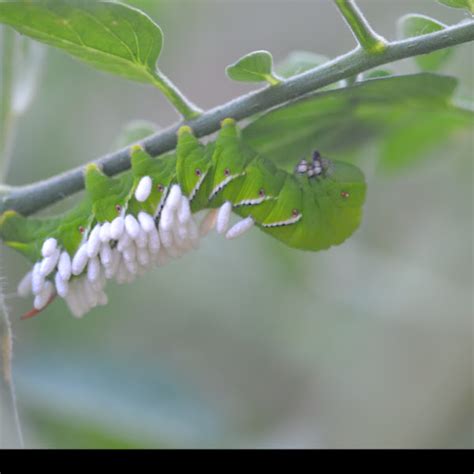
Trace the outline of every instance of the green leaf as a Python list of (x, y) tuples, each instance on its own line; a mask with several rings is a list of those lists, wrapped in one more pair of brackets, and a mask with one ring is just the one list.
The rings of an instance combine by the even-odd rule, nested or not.
[[(405, 76), (395, 76), (360, 82), (351, 86), (316, 94), (273, 110), (257, 118), (243, 130), (244, 139), (254, 148), (268, 158), (291, 170), (301, 158), (318, 149), (322, 154), (349, 161), (369, 143), (380, 146), (380, 165), (386, 169), (392, 169), (411, 163), (427, 150), (457, 131), (473, 125), (474, 114), (451, 104), (450, 99), (457, 83), (454, 78), (425, 73)], [(406, 145), (398, 147), (396, 153), (388, 143), (402, 142)], [(414, 137), (412, 144), (409, 137)]]
[(280, 77), (287, 78), (299, 74), (316, 67), (328, 61), (328, 58), (322, 55), (317, 54), (305, 51), (295, 51), (291, 53), (275, 67), (275, 70)]
[(385, 69), (374, 69), (370, 71), (367, 71), (369, 72), (363, 74), (364, 79), (370, 79), (386, 77), (393, 75), (393, 71), (392, 71)]
[(279, 81), (274, 75), (272, 70), (273, 66), (272, 54), (267, 51), (256, 51), (246, 55), (231, 65), (226, 68), (226, 73), (229, 78), (236, 81), (247, 82), (259, 82), (266, 81), (273, 85), (277, 84)]
[(472, 14), (474, 14), (474, 0), (438, 0), (438, 2), (446, 6), (453, 8), (462, 8), (466, 9)]
[(411, 116), (407, 114), (402, 114), (403, 119), (398, 121), (381, 145), (381, 166), (387, 170), (396, 170), (408, 165), (413, 161), (413, 157), (422, 155), (425, 151), (433, 148), (459, 130), (465, 129), (469, 133), (469, 126), (474, 126), (474, 114), (466, 110), (454, 107), (447, 107), (440, 113), (434, 108), (431, 114), (428, 108), (425, 113), (416, 113)]
[(141, 82), (154, 82), (155, 68), (162, 47), (163, 37), (161, 29), (147, 16), (138, 10), (118, 3), (100, 2), (76, 2), (70, 2), (0, 3), (0, 23), (8, 24), (21, 33), (44, 43), (63, 49), (73, 56), (99, 69)]
[[(443, 30), (447, 26), (442, 23), (423, 15), (413, 14), (408, 14), (399, 19), (399, 27), (400, 35), (404, 38), (420, 36)], [(436, 71), (441, 67), (452, 54), (453, 50), (452, 47), (440, 50), (425, 55), (417, 56), (414, 59), (420, 68), (425, 71)]]

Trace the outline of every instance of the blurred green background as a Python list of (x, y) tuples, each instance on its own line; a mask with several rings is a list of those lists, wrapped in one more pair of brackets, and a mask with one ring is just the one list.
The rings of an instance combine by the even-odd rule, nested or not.
[[(256, 230), (233, 242), (213, 235), (203, 241), (199, 250), (153, 272), (128, 286), (108, 285), (109, 306), (95, 309), (82, 320), (72, 319), (63, 303), (58, 301), (38, 317), (22, 323), (17, 320), (31, 302), (9, 298), (15, 333), (14, 368), (21, 416), (29, 447), (365, 447), (472, 447), (472, 313), (473, 307), (472, 222), (473, 131), (464, 129), (411, 165), (391, 174), (377, 172), (377, 149), (368, 142), (359, 161), (370, 184), (362, 227), (346, 244), (321, 253), (305, 253), (289, 249)], [(230, 81), (224, 75), (224, 67), (251, 50), (269, 49), (277, 62), (294, 50), (308, 50), (332, 57), (352, 49), (354, 40), (331, 2), (290, 0), (172, 0), (128, 2), (146, 10), (161, 26), (166, 37), (160, 67), (202, 109), (218, 105), (255, 87)], [(146, 119), (165, 127), (178, 117), (155, 89), (94, 71), (50, 47), (34, 104), (19, 124), (8, 183), (23, 184), (64, 171), (114, 149), (120, 131), (131, 119)], [(378, 31), (392, 40), (396, 35), (396, 18), (411, 12), (427, 14), (447, 23), (459, 22), (465, 14), (428, 0), (407, 1), (359, 0), (359, 4)], [(472, 45), (460, 46), (441, 72), (460, 77), (459, 97), (470, 98), (474, 84)], [(21, 257), (2, 247), (4, 284), (10, 294), (29, 266)], [(412, 59), (389, 66), (399, 74), (417, 71)]]

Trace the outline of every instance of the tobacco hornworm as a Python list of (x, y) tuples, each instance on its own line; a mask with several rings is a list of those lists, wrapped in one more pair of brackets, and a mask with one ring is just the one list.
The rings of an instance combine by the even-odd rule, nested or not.
[[(137, 145), (131, 147), (131, 171), (115, 178), (108, 177), (94, 163), (85, 167), (86, 198), (69, 212), (61, 216), (46, 218), (26, 218), (13, 211), (6, 211), (0, 218), (0, 236), (5, 244), (21, 252), (35, 264), (20, 283), (17, 290), (21, 296), (34, 295), (34, 309), (31, 315), (41, 310), (57, 295), (63, 297), (74, 315), (80, 317), (96, 305), (108, 302), (104, 290), (107, 279), (114, 279), (119, 283), (129, 282), (153, 266), (165, 264), (168, 259), (177, 257), (198, 246), (199, 240), (214, 228), (231, 240), (255, 226), (291, 247), (316, 251), (341, 243), (359, 227), (366, 189), (363, 173), (353, 165), (324, 159), (315, 151), (310, 162), (303, 160), (298, 163), (293, 174), (279, 169), (244, 143), (233, 119), (225, 119), (216, 140), (204, 145), (197, 140), (188, 126), (179, 129), (176, 151), (155, 160)], [(210, 210), (198, 226), (195, 214), (204, 209)], [(231, 210), (243, 219), (229, 227)]]

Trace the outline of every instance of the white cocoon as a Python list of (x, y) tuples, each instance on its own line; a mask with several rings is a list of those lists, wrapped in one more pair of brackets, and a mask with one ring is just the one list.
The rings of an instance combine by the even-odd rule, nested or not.
[(48, 238), (43, 243), (41, 252), (43, 257), (48, 257), (52, 255), (55, 251), (57, 248), (57, 240), (54, 238)]
[(71, 270), (72, 272), (71, 263), (71, 259), (69, 255), (66, 251), (63, 251), (60, 256), (58, 264), (58, 271), (61, 276), (63, 280), (69, 280), (71, 276)]
[(230, 219), (232, 208), (232, 204), (227, 200), (219, 209), (217, 214), (216, 229), (219, 234), (225, 233), (228, 227)]
[(140, 202), (145, 202), (143, 201), (147, 200), (150, 195), (152, 188), (152, 180), (149, 176), (145, 176), (140, 179), (140, 180), (135, 191), (135, 196), (136, 200)]

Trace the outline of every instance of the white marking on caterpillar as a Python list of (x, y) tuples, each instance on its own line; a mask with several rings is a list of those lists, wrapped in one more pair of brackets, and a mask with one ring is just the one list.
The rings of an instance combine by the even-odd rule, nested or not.
[(232, 208), (232, 202), (226, 201), (219, 209), (217, 214), (216, 227), (217, 233), (221, 234), (225, 233), (228, 227), (230, 219)]
[(60, 249), (56, 248), (53, 253), (49, 256), (44, 258), (41, 263), (40, 268), (40, 274), (44, 277), (48, 276), (54, 269), (56, 266), (58, 262), (60, 254)]
[(140, 211), (138, 215), (138, 220), (143, 230), (148, 233), (152, 231), (155, 227), (155, 223), (153, 218), (147, 213), (143, 211)]
[(63, 298), (67, 296), (69, 288), (68, 280), (64, 280), (59, 272), (58, 271), (55, 275), (55, 284), (56, 290), (59, 296)]
[(110, 231), (111, 229), (111, 225), (110, 223), (106, 221), (101, 226), (99, 236), (100, 240), (102, 243), (106, 243), (110, 241), (111, 239)]
[(69, 255), (66, 251), (63, 251), (60, 256), (58, 264), (58, 271), (61, 276), (62, 279), (66, 281), (70, 279), (71, 275), (71, 259)]
[(135, 191), (135, 197), (137, 201), (142, 202), (146, 201), (150, 195), (152, 188), (152, 179), (148, 176), (143, 176), (140, 180)]
[(71, 267), (73, 275), (78, 275), (82, 273), (86, 266), (88, 261), (87, 248), (87, 243), (83, 243), (79, 248), (73, 258)]
[(25, 297), (29, 296), (32, 292), (32, 277), (33, 271), (28, 271), (30, 272), (26, 273), (24, 277), (22, 278), (17, 287), (17, 292), (20, 297)]
[(40, 270), (41, 263), (37, 262), (33, 267), (32, 274), (32, 292), (36, 295), (40, 293), (43, 288), (45, 281), (43, 275), (41, 275)]
[(213, 199), (214, 196), (226, 186), (233, 180), (241, 176), (245, 175), (245, 173), (238, 173), (240, 174), (231, 175), (227, 177), (217, 185), (216, 185), (209, 196), (209, 201)]
[(140, 227), (137, 221), (133, 215), (129, 214), (125, 217), (125, 228), (128, 234), (131, 238), (135, 240), (138, 236), (140, 232)]
[(262, 224), (263, 227), (268, 228), (283, 226), (289, 225), (293, 224), (297, 222), (302, 218), (302, 214), (300, 212), (299, 214), (288, 219), (283, 221), (271, 222), (273, 223)]
[(110, 231), (110, 235), (113, 240), (117, 240), (122, 236), (124, 229), (124, 218), (121, 216), (117, 216), (111, 223)]
[(34, 300), (33, 305), (36, 310), (42, 310), (48, 303), (54, 292), (54, 288), (53, 284), (49, 281), (45, 281), (44, 285), (41, 291), (35, 296)]
[(225, 237), (228, 239), (233, 239), (243, 234), (252, 228), (254, 224), (254, 221), (252, 217), (248, 217), (236, 223), (233, 227), (232, 227), (228, 230)]
[(91, 232), (88, 239), (87, 244), (87, 254), (89, 258), (91, 258), (96, 257), (100, 249), (101, 242), (100, 237), (100, 232), (101, 228), (100, 224), (96, 224), (96, 225)]
[(57, 248), (57, 240), (54, 238), (49, 238), (44, 241), (44, 242), (42, 246), (41, 253), (44, 258), (51, 256), (56, 250)]
[(271, 196), (262, 196), (254, 199), (250, 199), (239, 201), (238, 203), (234, 204), (234, 207), (244, 206), (248, 206), (257, 205), (265, 201), (275, 199), (275, 197)]
[(199, 190), (202, 183), (207, 175), (207, 171), (203, 173), (202, 173), (196, 184), (192, 190), (189, 196), (189, 200), (192, 201)]
[(201, 222), (199, 230), (199, 232), (201, 236), (205, 236), (215, 227), (217, 218), (218, 210), (219, 209), (211, 209), (204, 218)]

